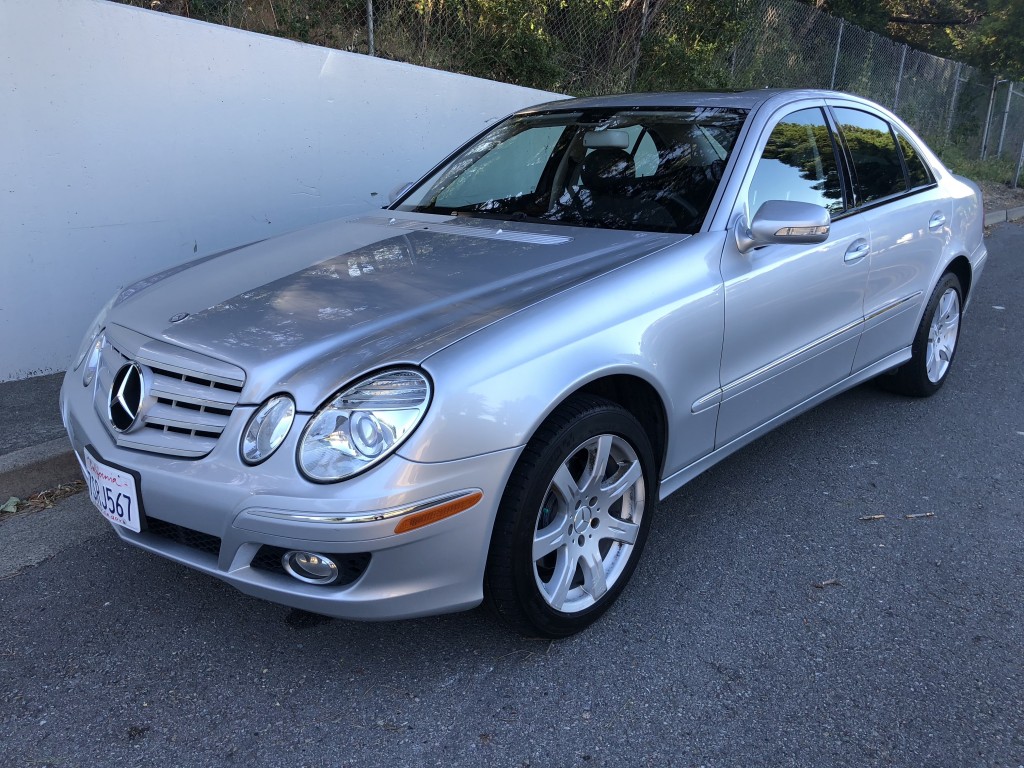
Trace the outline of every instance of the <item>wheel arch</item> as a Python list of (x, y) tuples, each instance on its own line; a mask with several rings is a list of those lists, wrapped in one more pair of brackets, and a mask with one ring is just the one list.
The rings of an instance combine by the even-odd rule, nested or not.
[[(658, 482), (655, 468), (661, 464), (650, 431), (659, 432), (657, 405), (662, 401), (652, 385), (638, 377), (627, 374), (611, 374), (591, 380), (567, 392), (535, 427), (507, 482), (492, 525), (483, 584), (484, 599), (502, 622), (524, 635), (559, 639), (579, 631), (600, 617), (626, 586), (644, 546), (651, 517), (646, 507), (657, 502), (657, 493), (639, 497), (640, 519), (623, 507), (622, 525), (633, 524), (634, 539), (619, 538), (609, 526), (619, 514), (612, 505), (625, 493), (627, 486), (596, 504), (605, 492), (604, 484), (582, 496), (574, 490), (565, 509), (575, 509), (587, 527), (583, 530), (570, 524), (570, 535), (543, 533), (545, 541), (554, 536), (561, 540), (549, 546), (562, 547), (572, 567), (558, 578), (558, 568), (549, 563), (550, 573), (544, 577), (537, 569), (541, 555), (536, 554), (538, 531), (564, 531), (561, 525), (540, 524), (538, 515), (549, 512), (545, 499), (561, 470), (570, 473), (569, 460), (599, 435), (615, 434), (620, 442), (629, 444), (642, 461), (644, 480), (636, 476), (628, 483)], [(577, 582), (577, 557), (580, 569), (584, 561), (595, 563), (601, 572), (601, 592), (592, 592), (587, 586), (586, 568)], [(604, 560), (608, 550), (599, 548), (600, 540), (616, 539), (624, 543), (626, 556)], [(564, 601), (574, 585), (593, 597), (576, 606)], [(565, 584), (559, 599), (540, 583)], [(601, 466), (589, 466), (577, 474), (583, 477)], [(586, 546), (591, 546), (590, 555), (581, 554)], [(599, 474), (603, 478), (609, 469), (602, 467)], [(581, 434), (587, 436), (585, 443), (579, 443)], [(582, 500), (594, 492), (592, 501)], [(614, 564), (606, 571), (605, 562)], [(589, 536), (592, 527), (598, 531)]]
[(650, 440), (655, 459), (655, 475), (659, 482), (664, 468), (668, 441), (668, 423), (666, 407), (660, 394), (654, 386), (639, 376), (621, 373), (605, 375), (585, 383), (565, 396), (554, 408), (582, 393), (601, 397), (622, 407), (638, 420)]
[(639, 422), (650, 442), (655, 462), (654, 473), (656, 482), (660, 484), (667, 457), (668, 445), (668, 411), (663, 396), (654, 385), (643, 377), (631, 373), (605, 372), (592, 379), (579, 383), (573, 388), (566, 390), (558, 399), (554, 400), (529, 431), (525, 442), (532, 440), (558, 409), (575, 398), (588, 395), (599, 397), (623, 408)]
[(961, 254), (954, 258), (944, 269), (943, 274), (950, 273), (954, 274), (959, 280), (963, 294), (961, 299), (965, 306), (971, 290), (973, 281), (973, 270), (970, 262), (968, 258)]

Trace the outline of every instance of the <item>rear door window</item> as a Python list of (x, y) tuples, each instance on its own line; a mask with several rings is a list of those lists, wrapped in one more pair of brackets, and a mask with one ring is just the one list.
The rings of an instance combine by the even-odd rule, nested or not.
[(845, 108), (836, 108), (834, 112), (853, 162), (857, 204), (863, 204), (906, 191), (908, 187), (899, 150), (888, 122), (876, 116), (860, 110)]

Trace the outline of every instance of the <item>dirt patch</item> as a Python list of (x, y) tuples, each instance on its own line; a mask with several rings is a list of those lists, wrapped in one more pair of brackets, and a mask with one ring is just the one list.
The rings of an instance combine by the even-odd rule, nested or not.
[(983, 193), (984, 205), (984, 211), (989, 212), (1012, 209), (1019, 207), (1024, 207), (1024, 188), (1013, 189), (1006, 185), (999, 182), (977, 182)]

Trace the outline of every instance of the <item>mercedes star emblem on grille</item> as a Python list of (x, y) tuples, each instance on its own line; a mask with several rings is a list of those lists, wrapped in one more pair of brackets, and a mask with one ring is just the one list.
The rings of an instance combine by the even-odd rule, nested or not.
[(134, 362), (130, 362), (121, 367), (115, 374), (108, 401), (108, 414), (111, 425), (119, 432), (126, 432), (134, 426), (139, 417), (145, 398), (145, 380), (141, 366)]

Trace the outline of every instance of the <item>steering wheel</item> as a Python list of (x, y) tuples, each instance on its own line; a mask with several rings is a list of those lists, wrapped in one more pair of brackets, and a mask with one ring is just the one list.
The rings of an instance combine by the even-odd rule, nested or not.
[(664, 196), (657, 198), (657, 202), (665, 208), (675, 221), (678, 226), (685, 228), (700, 220), (702, 216), (699, 210), (688, 200), (680, 194), (676, 192), (672, 192)]

